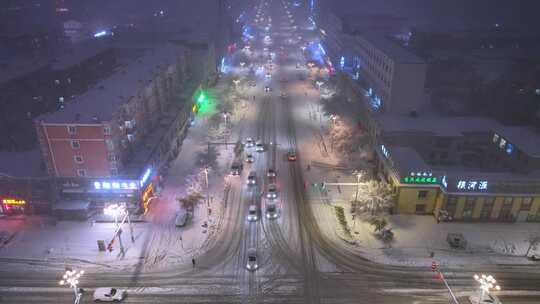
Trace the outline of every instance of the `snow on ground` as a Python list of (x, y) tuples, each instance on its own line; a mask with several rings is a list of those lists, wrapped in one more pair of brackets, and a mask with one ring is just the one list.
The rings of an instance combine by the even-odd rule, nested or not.
[[(339, 164), (338, 157), (329, 147), (329, 139), (327, 130), (331, 121), (318, 110), (317, 102), (319, 98), (317, 90), (307, 84), (296, 84), (293, 90), (308, 93), (294, 109), (297, 122), (297, 135), (301, 149), (301, 158), (303, 168), (310, 164), (312, 169), (304, 171), (304, 176), (308, 184), (308, 191), (314, 213), (323, 232), (330, 238), (341, 237), (344, 246), (349, 246), (362, 255), (377, 262), (395, 265), (430, 265), (434, 259), (444, 266), (465, 266), (471, 264), (527, 264), (534, 263), (524, 257), (529, 246), (528, 237), (534, 234), (540, 234), (540, 226), (534, 223), (443, 223), (437, 224), (432, 216), (399, 215), (389, 216), (389, 224), (395, 235), (395, 241), (388, 246), (374, 236), (372, 227), (366, 222), (367, 216), (353, 220), (349, 203), (355, 192), (355, 186), (329, 186), (327, 195), (322, 194), (312, 183), (329, 182), (355, 183), (356, 179), (347, 169), (339, 170), (331, 166)], [(463, 233), (468, 243), (466, 250), (451, 249), (446, 240), (447, 233)], [(333, 206), (340, 206), (344, 208), (348, 226), (351, 231), (351, 237), (346, 236), (336, 217)], [(537, 249), (533, 247), (533, 251), (540, 251), (540, 244)], [(328, 146), (325, 152), (323, 141)]]
[[(218, 168), (209, 173), (209, 188), (210, 205), (200, 204), (195, 208), (194, 216), (190, 223), (184, 227), (174, 227), (175, 214), (181, 209), (176, 199), (186, 193), (186, 186), (194, 180), (202, 185), (203, 194), (207, 194), (203, 175), (195, 160), (197, 153), (206, 149), (208, 140), (214, 140), (208, 137), (210, 124), (208, 115), (196, 119), (182, 145), (181, 152), (173, 162), (165, 178), (164, 187), (156, 200), (152, 202), (145, 223), (133, 223), (135, 243), (131, 241), (128, 225), (123, 226), (122, 242), (125, 249), (122, 253), (117, 241), (112, 252), (99, 252), (97, 240), (104, 240), (107, 245), (114, 231), (114, 223), (99, 223), (68, 221), (57, 221), (49, 217), (28, 216), (18, 217), (6, 217), (0, 219), (0, 262), (5, 268), (9, 265), (19, 268), (23, 265), (34, 268), (38, 266), (63, 268), (67, 265), (73, 267), (88, 269), (94, 267), (104, 269), (132, 268), (142, 263), (144, 270), (181, 263), (190, 264), (191, 258), (199, 255), (208, 237), (213, 236), (222, 213), (222, 196), (224, 192), (226, 174), (233, 156), (232, 146), (216, 146), (218, 154)], [(228, 84), (226, 79), (210, 90), (209, 94), (225, 98), (224, 93)], [(230, 125), (233, 129), (241, 119), (242, 108), (235, 107)], [(231, 134), (221, 127), (221, 132), (212, 132), (216, 137)], [(212, 210), (208, 216), (208, 208)], [(210, 224), (206, 228), (204, 222)]]

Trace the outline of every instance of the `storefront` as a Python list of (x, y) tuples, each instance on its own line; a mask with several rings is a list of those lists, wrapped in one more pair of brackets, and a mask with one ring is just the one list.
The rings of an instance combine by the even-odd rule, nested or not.
[(22, 199), (10, 198), (4, 198), (3, 197), (1, 206), (0, 211), (1, 214), (9, 215), (24, 214), (25, 212), (26, 207), (27, 203), (26, 200)]

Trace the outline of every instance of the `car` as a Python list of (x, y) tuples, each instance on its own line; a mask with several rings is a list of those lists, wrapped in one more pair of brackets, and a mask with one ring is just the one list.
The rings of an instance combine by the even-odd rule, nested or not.
[(540, 254), (538, 253), (531, 253), (533, 254), (529, 254), (528, 257), (530, 260), (535, 261), (540, 261)]
[(266, 195), (267, 200), (268, 199), (276, 199), (278, 196), (277, 186), (274, 184), (270, 184), (268, 187)]
[(270, 92), (271, 90), (272, 89), (268, 86), (265, 86), (265, 92)]
[(288, 97), (286, 93), (285, 92), (281, 92), (280, 94), (280, 98), (282, 99), (286, 99)]
[(105, 288), (99, 288), (95, 289), (93, 296), (93, 301), (96, 302), (117, 302), (121, 301), (126, 297), (127, 293), (128, 292), (124, 289), (114, 288), (107, 287)]
[(257, 270), (259, 266), (257, 260), (257, 253), (255, 248), (249, 248), (247, 252), (247, 262), (246, 266), (247, 270), (252, 271), (253, 271)]
[(264, 143), (263, 145), (262, 141), (257, 141), (255, 146), (255, 150), (258, 152), (264, 152)]
[(271, 168), (270, 167), (267, 171), (267, 177), (270, 178), (275, 178), (277, 175), (275, 169)]
[(266, 217), (270, 219), (275, 219), (278, 217), (278, 213), (276, 204), (274, 203), (268, 203), (266, 206)]
[(254, 146), (254, 141), (251, 137), (247, 137), (245, 141), (245, 146), (246, 148), (250, 148)]
[(246, 157), (245, 161), (248, 163), (252, 163), (254, 162), (254, 158), (252, 154), (247, 154)]
[(248, 216), (247, 217), (248, 221), (257, 221), (258, 219), (258, 210), (257, 206), (253, 205), (252, 204), (249, 208), (248, 212)]
[(268, 79), (272, 79), (270, 78), (272, 77), (270, 73), (267, 73), (265, 77)]
[(256, 175), (255, 171), (251, 171), (248, 176), (247, 181), (247, 183), (249, 186), (256, 185)]
[(183, 227), (187, 224), (188, 218), (188, 213), (184, 211), (180, 212), (178, 212), (175, 219), (175, 226), (178, 227)]
[(487, 304), (502, 304), (498, 297), (487, 293), (484, 293), (484, 294), (481, 301), (478, 301), (478, 296), (476, 295), (469, 296), (469, 301), (470, 303)]
[(287, 160), (290, 161), (295, 161), (297, 160), (297, 156), (295, 151), (292, 150), (287, 153)]
[(239, 176), (241, 172), (243, 169), (243, 165), (241, 163), (237, 162), (233, 162), (233, 164), (231, 166), (231, 175), (235, 176)]
[(255, 87), (256, 86), (256, 82), (254, 81), (250, 81), (249, 84), (251, 87)]

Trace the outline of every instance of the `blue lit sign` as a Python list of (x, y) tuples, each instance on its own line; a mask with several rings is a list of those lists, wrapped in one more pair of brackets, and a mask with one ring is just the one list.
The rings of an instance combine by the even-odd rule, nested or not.
[(507, 154), (511, 154), (513, 152), (514, 148), (513, 144), (509, 143), (506, 144), (506, 148), (505, 150)]
[(107, 35), (107, 31), (101, 31), (94, 34), (95, 39), (96, 38), (102, 37)]
[(148, 168), (145, 172), (141, 179), (140, 180), (140, 186), (142, 187), (148, 180), (150, 176), (152, 171), (151, 168)]
[(343, 69), (345, 65), (345, 57), (343, 56), (341, 56), (340, 61), (340, 68)]
[(386, 158), (389, 158), (390, 157), (390, 153), (388, 149), (383, 145), (380, 146), (381, 150), (381, 151)]

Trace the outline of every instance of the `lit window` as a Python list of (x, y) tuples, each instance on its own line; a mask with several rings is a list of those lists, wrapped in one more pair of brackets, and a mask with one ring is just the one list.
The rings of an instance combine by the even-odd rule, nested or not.
[(78, 169), (77, 171), (77, 175), (80, 177), (85, 177), (86, 175), (86, 170), (84, 169)]
[(64, 103), (64, 97), (59, 97), (58, 101), (60, 102), (58, 103)]
[(108, 150), (113, 150), (114, 148), (114, 144), (112, 140), (111, 139), (107, 139), (105, 140), (106, 144)]
[(83, 159), (84, 158), (80, 155), (76, 155), (75, 154), (74, 159), (75, 162), (80, 164), (84, 162)]
[(69, 134), (76, 134), (76, 127), (74, 126), (68, 126), (67, 129)]
[(80, 147), (80, 142), (77, 140), (72, 140), (71, 143), (71, 147), (74, 149), (79, 149)]

